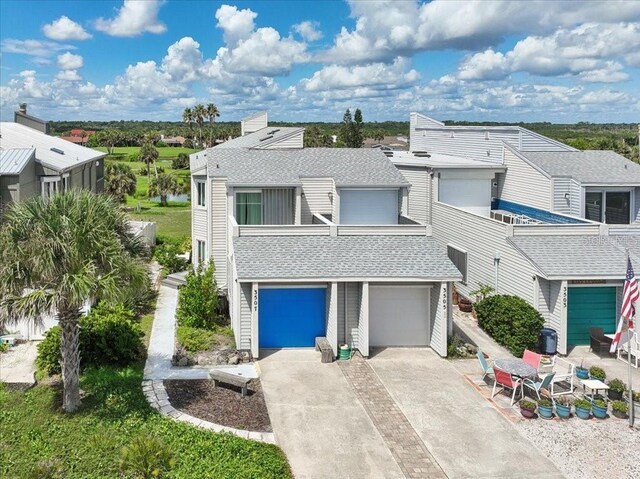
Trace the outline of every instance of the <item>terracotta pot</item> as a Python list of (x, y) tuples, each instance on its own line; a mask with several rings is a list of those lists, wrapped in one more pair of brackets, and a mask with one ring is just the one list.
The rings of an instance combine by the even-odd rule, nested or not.
[(535, 415), (535, 409), (529, 409), (521, 408), (521, 413), (523, 417), (528, 418), (533, 418)]

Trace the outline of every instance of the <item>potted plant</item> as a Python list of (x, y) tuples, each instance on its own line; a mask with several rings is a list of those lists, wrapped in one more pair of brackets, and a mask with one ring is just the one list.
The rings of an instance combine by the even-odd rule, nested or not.
[(612, 412), (615, 417), (622, 419), (626, 419), (628, 416), (628, 410), (629, 410), (627, 402), (621, 400), (617, 400), (612, 402)]
[(580, 379), (589, 379), (589, 370), (586, 368), (584, 368), (582, 362), (581, 362), (580, 366), (576, 367), (575, 372), (576, 372), (576, 376)]
[(533, 418), (535, 415), (536, 403), (532, 401), (525, 399), (519, 400), (519, 404), (522, 416), (526, 418)]
[(471, 300), (467, 298), (464, 296), (460, 295), (459, 297), (458, 304), (460, 311), (465, 312), (472, 312), (473, 308)]
[(608, 393), (609, 399), (614, 400), (621, 400), (625, 391), (625, 385), (622, 380), (615, 378), (608, 382), (609, 388)]
[(551, 400), (547, 398), (541, 398), (538, 402), (538, 412), (541, 418), (549, 419), (553, 418), (553, 404)]
[(607, 415), (608, 408), (608, 404), (606, 399), (596, 399), (592, 404), (592, 411), (595, 418), (601, 419), (605, 419)]
[(597, 366), (592, 366), (589, 370), (590, 375), (591, 379), (595, 379), (598, 380), (603, 381), (606, 379), (606, 375), (605, 371), (601, 368)]
[(576, 415), (582, 419), (590, 419), (591, 403), (588, 399), (577, 399), (574, 404), (576, 413)]
[(571, 415), (571, 407), (573, 402), (570, 397), (566, 396), (560, 396), (554, 400), (558, 417), (568, 419)]

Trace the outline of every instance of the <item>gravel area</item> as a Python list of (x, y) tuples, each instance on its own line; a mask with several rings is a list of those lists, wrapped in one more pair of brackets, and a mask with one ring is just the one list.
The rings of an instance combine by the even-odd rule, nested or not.
[(628, 421), (612, 417), (602, 420), (593, 419), (585, 420), (573, 417), (567, 420), (549, 420), (537, 419), (519, 422), (514, 425), (522, 435), (535, 445), (570, 479), (591, 479), (596, 477), (635, 478), (640, 477), (640, 430), (637, 425), (632, 429), (628, 427)]
[(248, 395), (243, 398), (240, 393), (240, 389), (233, 386), (221, 385), (215, 388), (212, 380), (188, 380), (165, 380), (164, 383), (171, 405), (175, 408), (197, 418), (221, 425), (243, 430), (262, 432), (272, 432), (269, 416), (259, 380), (255, 379), (248, 383)]

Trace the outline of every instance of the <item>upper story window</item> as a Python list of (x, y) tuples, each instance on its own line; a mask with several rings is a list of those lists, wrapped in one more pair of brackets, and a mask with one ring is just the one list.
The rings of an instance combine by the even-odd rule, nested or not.
[(610, 224), (629, 224), (631, 221), (631, 191), (587, 191), (585, 194), (585, 218), (589, 220)]
[(196, 192), (197, 200), (197, 206), (201, 207), (205, 207), (206, 205), (206, 183), (203, 181), (199, 180), (195, 182), (196, 186), (197, 194)]
[(359, 189), (340, 189), (340, 210), (339, 223), (347, 225), (351, 224), (370, 225), (381, 225), (398, 224), (399, 208), (399, 189), (371, 189), (361, 188)]
[(262, 191), (254, 191), (252, 192), (237, 192), (235, 196), (235, 218), (239, 226), (240, 225), (262, 225)]

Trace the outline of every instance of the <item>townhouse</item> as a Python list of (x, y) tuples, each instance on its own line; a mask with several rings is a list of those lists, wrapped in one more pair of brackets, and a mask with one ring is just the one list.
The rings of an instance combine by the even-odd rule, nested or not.
[(191, 156), (193, 257), (196, 264), (213, 260), (216, 267), (216, 281), (227, 299), (237, 346), (259, 356), (263, 348), (312, 347), (317, 336), (326, 337), (336, 354), (339, 343), (346, 343), (368, 357), (371, 346), (429, 346), (446, 357), (447, 336), (452, 326), (450, 299), (452, 282), (462, 279), (443, 247), (431, 234), (431, 227), (408, 214), (410, 184), (381, 150), (373, 149), (303, 148), (304, 128), (269, 128), (266, 113), (259, 113), (242, 121), (243, 136)]

